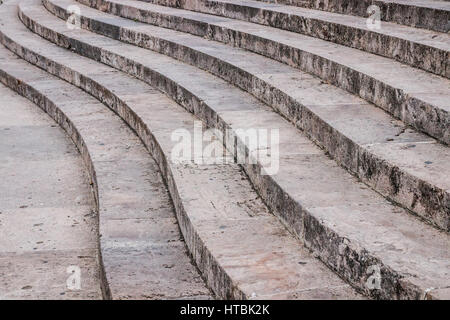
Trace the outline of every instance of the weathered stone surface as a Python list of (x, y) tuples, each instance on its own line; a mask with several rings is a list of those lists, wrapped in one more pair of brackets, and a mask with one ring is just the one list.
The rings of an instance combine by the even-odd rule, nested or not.
[[(0, 84), (0, 175), (2, 179), (0, 186), (0, 299), (97, 299), (101, 298), (98, 262), (97, 234), (97, 220), (92, 193), (82, 160), (74, 145), (54, 122), (37, 107), (27, 100)], [(80, 267), (81, 285), (80, 290), (72, 290), (66, 286), (68, 277), (67, 268), (74, 265)]]
[[(207, 282), (221, 298), (253, 298), (258, 297), (277, 298), (290, 297), (340, 299), (356, 299), (360, 296), (298, 243), (270, 213), (251, 186), (238, 165), (187, 166), (183, 165), (176, 166), (170, 163), (170, 154), (175, 142), (170, 140), (170, 132), (181, 127), (192, 131), (194, 117), (161, 94), (157, 94), (147, 85), (133, 78), (54, 46), (30, 33), (23, 40), (33, 48), (33, 44), (39, 44), (40, 51), (46, 57), (37, 55), (24, 47), (20, 49), (32, 61), (46, 66), (47, 70), (81, 87), (102, 100), (132, 126), (158, 161), (167, 180), (175, 203), (181, 228), (194, 257)], [(169, 270), (176, 270), (188, 279), (189, 274), (183, 264), (164, 263), (167, 273), (159, 272), (151, 262), (146, 268), (136, 266), (135, 257), (140, 259), (148, 252), (157, 262), (167, 259), (169, 247), (174, 250), (179, 246), (173, 234), (165, 229), (154, 226), (156, 234), (160, 234), (168, 241), (167, 245), (149, 245), (148, 233), (139, 232), (143, 230), (134, 220), (111, 224), (108, 219), (103, 230), (102, 252), (115, 255), (116, 259), (107, 265), (112, 273), (126, 265), (130, 274), (141, 273), (143, 277), (159, 280), (152, 287), (149, 297), (157, 299), (162, 292), (179, 291), (185, 285), (178, 283), (175, 287)], [(101, 216), (111, 217), (111, 212), (101, 212)], [(125, 224), (133, 224), (133, 232)], [(235, 264), (229, 264), (232, 258), (237, 259)], [(186, 282), (192, 292), (192, 283)], [(64, 62), (60, 64), (48, 57)], [(205, 294), (193, 297), (206, 298)]]
[[(78, 299), (87, 300), (97, 300), (102, 298), (99, 282), (99, 274), (97, 265), (97, 249), (60, 250), (37, 250), (32, 252), (12, 253), (0, 253), (0, 286), (1, 290), (0, 297), (3, 300), (34, 300), (38, 299), (43, 300)], [(67, 281), (70, 275), (67, 271), (68, 266), (79, 266), (81, 273), (81, 290), (69, 290), (67, 287)]]
[[(450, 114), (449, 95), (450, 83), (448, 79), (435, 76), (421, 70), (416, 69), (380, 56), (310, 37), (283, 30), (231, 19), (150, 4), (137, 1), (93, 0), (79, 0), (79, 2), (93, 5), (104, 3), (98, 9), (147, 23), (188, 33), (225, 43), (251, 51), (295, 67), (322, 78), (326, 82), (332, 84), (373, 103), (407, 124), (436, 138), (446, 144), (450, 144)], [(51, 10), (51, 3), (44, 0), (44, 4)]]
[[(267, 107), (238, 90), (193, 67), (183, 65), (166, 57), (81, 30), (70, 32), (64, 28), (64, 22), (54, 22), (46, 32), (48, 38), (65, 47), (70, 46), (76, 52), (134, 75), (163, 91), (187, 109), (206, 121), (208, 125), (220, 128), (241, 128), (274, 126), (280, 128), (280, 138), (287, 139), (280, 142), (280, 172), (273, 176), (262, 176), (259, 165), (244, 167), (255, 187), (277, 215), (327, 264), (353, 285), (373, 297), (388, 298), (422, 298), (430, 287), (443, 288), (448, 285), (448, 235), (437, 231), (414, 218), (402, 209), (395, 207), (379, 195), (369, 190), (329, 159), (303, 135)], [(162, 130), (164, 139), (159, 139), (157, 145), (150, 134), (141, 137), (161, 165), (163, 174), (167, 173), (169, 190), (174, 190), (179, 186), (188, 184), (177, 183), (179, 178), (162, 152), (155, 152), (166, 147), (160, 144), (168, 141), (167, 130)], [(181, 219), (189, 215), (177, 215), (187, 243), (202, 245), (199, 225), (192, 226), (193, 220)], [(372, 265), (379, 265), (383, 281), (380, 290), (370, 290), (366, 287), (367, 271)], [(211, 264), (212, 256), (193, 254), (201, 270), (215, 270), (212, 274), (224, 275), (223, 271)], [(292, 147), (292, 141), (304, 144), (305, 151), (299, 154)], [(141, 124), (135, 129), (138, 133), (149, 130), (153, 125), (145, 126)], [(173, 116), (173, 111), (156, 120), (156, 125)], [(244, 297), (241, 292), (228, 291), (228, 297)], [(155, 110), (144, 107), (150, 119), (157, 114)], [(215, 286), (228, 290), (220, 280)], [(129, 120), (130, 125), (136, 125), (140, 120)], [(171, 191), (175, 203), (181, 203), (174, 195)], [(194, 179), (188, 174), (189, 181), (202, 181)], [(43, 22), (47, 13), (39, 18)], [(203, 220), (203, 216), (199, 216), (198, 224)], [(176, 205), (178, 212), (184, 209)], [(232, 101), (241, 101), (238, 106)], [(180, 123), (177, 127), (187, 128)], [(32, 51), (28, 47), (26, 55)], [(168, 107), (161, 106), (166, 112)], [(197, 246), (189, 246), (191, 250)], [(299, 296), (293, 292), (291, 296)]]
[(448, 0), (439, 1), (417, 0), (275, 0), (257, 0), (271, 3), (275, 2), (279, 4), (294, 5), (302, 7), (365, 17), (369, 16), (367, 10), (369, 6), (374, 5), (379, 7), (382, 21), (388, 21), (415, 27), (428, 29), (443, 32), (448, 32), (450, 27), (448, 22), (450, 11)]
[[(255, 54), (250, 53), (179, 32), (146, 25), (120, 18), (116, 18), (93, 9), (82, 7), (81, 23), (91, 30), (109, 37), (150, 49), (178, 59), (212, 73), (251, 93), (257, 98), (271, 106), (305, 132), (345, 168), (357, 175), (377, 191), (399, 203), (444, 230), (450, 230), (450, 194), (445, 190), (450, 190), (450, 181), (440, 173), (450, 171), (450, 150), (429, 137), (412, 130), (374, 106), (301, 71)], [(65, 0), (47, 0), (59, 9), (60, 14), (67, 7), (76, 3)]]
[[(446, 68), (448, 57), (450, 36), (441, 33), (400, 26), (394, 23), (382, 23), (381, 28), (376, 30), (368, 29), (366, 18), (362, 18), (277, 4), (266, 4), (258, 1), (244, 0), (186, 0), (173, 2), (165, 0), (147, 0), (147, 2), (178, 7), (185, 9), (256, 23), (307, 35), (387, 57), (449, 78)], [(447, 12), (447, 18), (450, 16)]]

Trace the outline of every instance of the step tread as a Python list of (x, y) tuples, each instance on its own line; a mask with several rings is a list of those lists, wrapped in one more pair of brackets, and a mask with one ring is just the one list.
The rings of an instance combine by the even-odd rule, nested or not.
[[(99, 213), (99, 226), (102, 260), (112, 297), (117, 299), (172, 298), (201, 295), (206, 297), (209, 293), (189, 258), (177, 227), (170, 198), (159, 175), (158, 167), (149, 156), (139, 139), (122, 121), (97, 100), (71, 85), (54, 77), (16, 57), (2, 46), (0, 50), (2, 58), (0, 66), (2, 71), (26, 83), (55, 103), (60, 110), (71, 120), (83, 138), (88, 150), (95, 169), (100, 204)], [(174, 268), (166, 269), (162, 264), (173, 264)]]
[[(329, 128), (352, 142), (352, 151), (359, 148), (378, 158), (380, 162), (387, 163), (390, 168), (396, 168), (408, 175), (410, 179), (425, 182), (444, 193), (450, 189), (450, 181), (444, 173), (450, 173), (450, 149), (433, 139), (410, 128), (375, 106), (340, 89), (324, 83), (319, 79), (294, 68), (256, 54), (188, 34), (132, 21), (105, 13), (83, 6), (81, 16), (94, 20), (99, 27), (105, 21), (105, 30), (119, 28), (130, 36), (123, 36), (123, 39), (143, 39), (142, 34), (154, 39), (162, 39), (216, 58), (238, 68), (286, 94), (303, 106), (321, 119)], [(399, 188), (407, 191), (399, 197), (395, 195), (403, 204), (420, 215), (428, 217), (435, 215), (417, 204), (417, 200), (414, 195), (423, 192), (409, 185), (403, 185)], [(358, 158), (366, 155), (337, 155), (332, 152), (332, 156), (339, 159), (351, 158), (342, 165), (364, 178), (367, 174), (364, 168), (368, 166), (370, 160)], [(383, 178), (368, 177), (371, 185), (383, 194), (391, 196), (391, 188), (384, 181), (389, 179), (390, 171), (386, 171)], [(287, 107), (281, 107), (281, 113), (295, 123), (300, 111), (290, 116)], [(430, 219), (438, 222), (444, 228), (449, 223), (444, 221), (445, 212)], [(179, 50), (163, 53), (176, 57), (180, 55)], [(440, 210), (450, 212), (450, 208), (446, 208), (444, 203)], [(311, 133), (316, 140), (328, 138), (315, 135)], [(331, 146), (325, 145), (325, 148), (336, 148), (335, 142)], [(138, 36), (132, 37), (131, 32), (139, 32)], [(234, 81), (239, 84), (246, 81), (238, 79)], [(77, 3), (64, 0), (67, 5)], [(211, 63), (205, 63), (206, 68), (210, 67)], [(58, 4), (59, 0), (48, 0)], [(258, 90), (253, 87), (250, 89), (243, 87), (247, 90)], [(194, 59), (194, 64), (202, 59)], [(223, 74), (227, 71), (219, 68)], [(327, 141), (318, 141), (323, 145)]]
[[(416, 219), (402, 209), (393, 206), (379, 195), (369, 190), (328, 158), (304, 136), (267, 107), (223, 81), (193, 67), (185, 65), (167, 57), (83, 30), (67, 31), (62, 20), (59, 24), (52, 18), (39, 17), (41, 23), (52, 21), (47, 27), (72, 39), (87, 44), (85, 54), (89, 56), (90, 46), (100, 49), (104, 53), (99, 57), (103, 63), (112, 64), (114, 59), (126, 71), (133, 73), (133, 61), (156, 71), (168, 78), (172, 79), (181, 86), (201, 97), (203, 101), (212, 101), (208, 104), (229, 124), (234, 128), (274, 127), (280, 128), (280, 157), (280, 170), (272, 178), (307, 211), (311, 211), (329, 229), (339, 230), (339, 235), (351, 242), (349, 245), (361, 252), (369, 252), (374, 254), (404, 276), (409, 282), (422, 288), (442, 288), (448, 285), (449, 255), (448, 249), (450, 242), (447, 234), (438, 231)], [(295, 154), (292, 142), (296, 144), (303, 144), (305, 149), (302, 154)], [(228, 97), (239, 99), (241, 106), (236, 106)], [(128, 58), (128, 64), (116, 59), (121, 56)], [(249, 108), (248, 114), (252, 117), (243, 117), (244, 108)], [(194, 76), (196, 81), (191, 81)]]
[[(0, 175), (2, 179), (0, 186), (1, 201), (0, 214), (0, 231), (2, 238), (0, 245), (0, 299), (39, 299), (44, 292), (47, 299), (101, 299), (100, 282), (98, 275), (96, 218), (93, 198), (81, 157), (73, 143), (57, 125), (43, 112), (30, 101), (20, 96), (0, 83), (0, 129), (2, 138), (0, 140)], [(67, 289), (66, 281), (69, 275), (66, 269), (73, 265), (81, 267), (83, 284), (79, 291)]]
[[(194, 224), (201, 240), (205, 242), (219, 263), (233, 279), (235, 284), (249, 296), (254, 292), (260, 297), (268, 298), (351, 299), (362, 297), (358, 294), (300, 245), (269, 212), (250, 185), (238, 165), (215, 166), (173, 165), (172, 169), (178, 190), (183, 200), (183, 205), (189, 213), (189, 218)], [(163, 95), (157, 93), (146, 84), (132, 77), (58, 47), (29, 32), (14, 38), (16, 42), (30, 48), (38, 48), (39, 53), (91, 79), (104, 86), (127, 103), (143, 122), (149, 127), (169, 159), (175, 142), (170, 140), (170, 134), (173, 130), (185, 128), (191, 132), (195, 118)], [(8, 23), (11, 34), (22, 34), (19, 30), (26, 28), (10, 16)], [(120, 232), (116, 224), (115, 232)], [(211, 184), (211, 179), (218, 183)], [(152, 101), (150, 109), (148, 101)]]

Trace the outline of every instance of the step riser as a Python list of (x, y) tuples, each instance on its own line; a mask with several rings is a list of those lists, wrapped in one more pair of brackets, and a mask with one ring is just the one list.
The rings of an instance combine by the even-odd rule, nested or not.
[[(87, 29), (106, 36), (155, 51), (172, 57), (195, 66), (212, 73), (245, 90), (272, 107), (290, 121), (300, 128), (322, 147), (326, 149), (336, 161), (359, 177), (365, 182), (380, 193), (407, 208), (430, 223), (444, 230), (449, 230), (450, 202), (450, 196), (447, 192), (409, 174), (382, 159), (337, 131), (319, 117), (286, 93), (281, 91), (264, 81), (243, 70), (216, 58), (182, 45), (159, 38), (149, 36), (143, 33), (105, 23), (99, 23), (82, 16), (81, 22)], [(60, 17), (66, 19), (68, 15), (63, 8), (53, 6), (49, 8)]]
[(394, 59), (398, 61), (448, 78), (450, 75), (447, 66), (448, 52), (426, 45), (411, 42), (398, 38), (372, 31), (366, 28), (357, 29), (352, 27), (315, 19), (260, 9), (256, 9), (243, 5), (210, 1), (185, 0), (181, 2), (172, 3), (165, 0), (145, 0), (147, 2), (221, 16), (260, 24), (307, 35), (383, 56)]
[[(380, 107), (402, 121), (436, 138), (446, 144), (450, 144), (450, 114), (443, 110), (409, 95), (401, 89), (394, 87), (363, 73), (316, 55), (271, 40), (258, 37), (251, 34), (235, 31), (205, 23), (166, 15), (158, 14), (121, 5), (101, 6), (102, 0), (77, 0), (79, 2), (110, 13), (127, 18), (199, 36), (238, 47), (257, 53), (314, 75), (330, 83), (362, 98)], [(52, 4), (45, 0), (42, 3), (51, 11), (55, 11), (59, 14), (65, 14), (53, 8)]]
[[(367, 8), (371, 5), (375, 5), (380, 8), (381, 20), (419, 28), (423, 28), (440, 32), (449, 32), (449, 27), (448, 23), (449, 11), (417, 6), (404, 3), (387, 2), (374, 0), (277, 0), (276, 3), (290, 5), (295, 5), (301, 7), (357, 16), (368, 17)], [(265, 2), (273, 3), (276, 1), (266, 0), (258, 0)]]
[[(95, 209), (98, 214), (99, 210), (99, 200), (98, 187), (95, 169), (88, 149), (81, 135), (70, 119), (60, 110), (54, 102), (49, 99), (43, 94), (31, 86), (0, 69), (0, 81), (6, 86), (15, 91), (22, 96), (28, 99), (39, 107), (51, 117), (68, 135), (72, 140), (79, 151), (81, 155), (89, 176), (95, 201)], [(100, 274), (100, 280), (102, 294), (104, 299), (110, 299), (111, 297), (110, 291), (102, 262), (101, 250), (98, 250), (99, 257), (98, 258)], [(14, 42), (5, 38), (0, 32), (0, 42), (4, 44), (9, 42), (12, 46)], [(100, 238), (97, 244), (100, 249)], [(24, 51), (16, 51), (20, 52)]]
[[(381, 261), (363, 249), (341, 237), (332, 230), (324, 226), (306, 210), (302, 210), (301, 205), (291, 199), (287, 193), (282, 190), (270, 176), (261, 176), (261, 167), (254, 165), (244, 167), (252, 182), (268, 204), (290, 228), (294, 232), (304, 241), (305, 245), (317, 252), (322, 260), (354, 286), (374, 297), (386, 299), (407, 298), (416, 299), (424, 297), (424, 293), (418, 288), (406, 281), (402, 281), (397, 273), (384, 265)], [(44, 33), (46, 38), (57, 43), (62, 46), (74, 48), (78, 53), (126, 72), (144, 81), (166, 93), (188, 110), (205, 120), (209, 120), (209, 125), (223, 128), (224, 124), (218, 115), (212, 110), (208, 110), (208, 106), (194, 95), (167, 78), (137, 63), (123, 57), (87, 46), (82, 46), (77, 40), (69, 39), (64, 36), (53, 34), (49, 29)], [(370, 292), (362, 281), (366, 269), (372, 264), (380, 264), (383, 279), (382, 288), (378, 293)], [(235, 297), (239, 298), (239, 294), (230, 290), (226, 293), (219, 296)], [(188, 231), (183, 231), (186, 241), (190, 247), (192, 237)], [(169, 188), (171, 192), (175, 186), (169, 180)], [(180, 222), (180, 227), (185, 229), (184, 222)], [(197, 263), (202, 271), (203, 263)], [(167, 172), (163, 165), (161, 171)], [(182, 205), (176, 204), (177, 210)], [(157, 161), (162, 157), (156, 155)]]

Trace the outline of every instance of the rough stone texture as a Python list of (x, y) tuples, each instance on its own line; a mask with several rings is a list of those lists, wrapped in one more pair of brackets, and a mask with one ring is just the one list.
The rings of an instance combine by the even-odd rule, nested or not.
[(307, 35), (394, 59), (439, 75), (449, 77), (446, 67), (448, 62), (448, 54), (450, 37), (442, 33), (405, 27), (392, 23), (383, 23), (380, 30), (372, 30), (367, 27), (365, 18), (356, 17), (275, 4), (265, 4), (258, 1), (244, 0), (223, 0), (203, 1), (191, 0), (175, 1), (175, 6), (172, 1), (162, 0), (148, 0), (148, 2), (178, 7), (185, 9), (247, 21)]
[[(359, 295), (297, 242), (268, 210), (251, 186), (239, 165), (213, 165), (199, 166), (186, 164), (174, 165), (169, 161), (174, 144), (170, 139), (170, 133), (175, 129), (192, 130), (194, 117), (161, 94), (157, 94), (149, 86), (129, 76), (51, 45), (35, 35), (30, 34), (23, 38), (16, 36), (15, 50), (49, 71), (82, 88), (100, 99), (123, 118), (136, 131), (159, 164), (166, 179), (174, 201), (181, 229), (197, 263), (208, 283), (221, 298), (256, 298), (279, 299), (283, 298), (324, 299), (359, 299)], [(106, 226), (108, 233), (126, 237), (130, 231), (125, 225)], [(133, 267), (134, 261), (124, 257), (116, 262), (129, 265), (129, 272), (143, 271)], [(18, 44), (23, 41), (33, 49), (37, 43), (43, 57)], [(159, 276), (162, 285), (171, 278), (170, 274)], [(165, 264), (168, 269), (179, 268), (175, 264)], [(12, 28), (17, 35), (19, 28)], [(63, 61), (63, 65), (52, 59)], [(164, 234), (164, 229), (157, 228)]]
[[(219, 76), (245, 90), (269, 105), (303, 130), (345, 168), (358, 175), (361, 179), (379, 192), (414, 212), (433, 224), (445, 230), (450, 230), (450, 193), (450, 181), (440, 172), (450, 172), (450, 151), (439, 143), (408, 128), (379, 109), (335, 87), (325, 84), (321, 80), (275, 61), (250, 53), (179, 32), (146, 25), (124, 19), (114, 17), (89, 8), (82, 7), (81, 23), (87, 28), (101, 34), (162, 53), (203, 69)], [(53, 9), (63, 16), (65, 8), (76, 3), (65, 0), (47, 0), (54, 5)], [(340, 104), (330, 105), (332, 100)], [(263, 72), (260, 66), (264, 66)]]
[(381, 18), (382, 21), (388, 21), (419, 28), (424, 28), (442, 32), (448, 32), (450, 27), (449, 22), (450, 8), (447, 0), (442, 1), (414, 0), (274, 0), (257, 0), (271, 3), (275, 2), (281, 4), (294, 5), (302, 7), (365, 17), (369, 16), (367, 10), (370, 5), (376, 5), (380, 8)]
[[(89, 181), (84, 169), (82, 160), (76, 148), (57, 125), (35, 105), (0, 84), (0, 175), (2, 179), (0, 186), (1, 201), (0, 212), (0, 299), (100, 299), (101, 295), (98, 263), (97, 232), (97, 219)], [(74, 265), (80, 267), (81, 285), (80, 290), (72, 290), (67, 287), (66, 282), (69, 276), (67, 268)], [(1, 56), (0, 64), (4, 63)]]
[[(148, 154), (137, 136), (116, 116), (102, 104), (82, 91), (18, 59), (4, 48), (1, 47), (0, 80), (24, 96), (35, 102), (59, 123), (72, 137), (89, 164), (91, 177), (97, 196), (97, 205), (99, 212), (100, 252), (103, 269), (103, 290), (105, 298), (124, 299), (151, 299), (208, 298), (210, 294), (196, 268), (191, 262), (178, 228), (170, 199), (162, 180), (157, 166)], [(30, 268), (44, 258), (38, 255), (34, 260), (23, 261), (23, 268)], [(78, 239), (68, 238), (66, 232), (60, 235), (65, 241)], [(25, 237), (30, 238), (33, 234), (27, 233)], [(50, 267), (59, 270), (53, 263)], [(126, 84), (119, 84), (123, 89)], [(131, 94), (131, 86), (127, 90)], [(42, 299), (48, 296), (44, 293)], [(51, 195), (45, 195), (51, 199)]]
[[(368, 101), (373, 103), (407, 124), (436, 138), (446, 144), (450, 144), (450, 114), (449, 95), (450, 81), (377, 55), (370, 54), (362, 51), (287, 31), (240, 21), (145, 3), (137, 1), (93, 0), (78, 0), (78, 2), (89, 4), (101, 10), (126, 17), (130, 16), (139, 21), (192, 34), (228, 44), (251, 51), (295, 67), (319, 77), (326, 82), (339, 87)], [(47, 1), (42, 2), (51, 10), (51, 4)]]
[[(34, 22), (33, 29), (62, 46), (98, 61), (124, 71), (139, 78), (163, 91), (187, 109), (206, 121), (207, 125), (221, 128), (255, 128), (276, 127), (280, 129), (280, 172), (273, 176), (262, 176), (260, 165), (243, 166), (247, 174), (262, 197), (291, 230), (329, 266), (350, 283), (372, 297), (385, 298), (427, 298), (426, 292), (432, 287), (438, 290), (448, 287), (448, 252), (449, 242), (448, 235), (437, 231), (414, 218), (404, 210), (394, 206), (379, 195), (369, 190), (329, 159), (303, 135), (267, 107), (238, 90), (198, 69), (183, 65), (169, 58), (82, 30), (74, 32), (67, 31), (63, 22), (58, 23), (43, 12), (39, 19), (43, 23), (53, 21), (45, 30)], [(156, 151), (165, 147), (148, 140), (151, 134), (146, 137), (140, 136), (154, 155), (168, 181), (169, 189), (176, 205), (180, 226), (191, 250), (204, 248), (200, 228), (203, 216), (197, 221), (183, 219), (181, 203), (174, 195), (176, 187), (189, 184), (179, 183), (181, 175), (171, 171), (166, 157)], [(365, 284), (368, 268), (377, 263), (381, 268), (382, 282), (380, 290), (369, 290)], [(194, 254), (199, 268), (220, 275), (225, 275), (210, 256)], [(224, 296), (245, 297), (241, 292), (229, 291)], [(223, 285), (227, 278), (220, 278), (218, 288), (231, 289)], [(136, 132), (148, 131), (148, 126), (140, 125)], [(166, 123), (167, 113), (155, 123)], [(129, 119), (129, 125), (135, 125), (141, 121)], [(146, 108), (147, 112), (153, 116), (155, 112)], [(204, 222), (202, 230), (209, 225)], [(27, 48), (25, 56), (31, 52)], [(156, 140), (161, 143), (167, 139)]]

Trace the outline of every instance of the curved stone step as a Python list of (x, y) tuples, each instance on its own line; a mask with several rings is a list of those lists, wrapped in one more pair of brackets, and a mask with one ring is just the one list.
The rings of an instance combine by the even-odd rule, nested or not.
[[(342, 90), (327, 84), (299, 70), (249, 52), (187, 34), (148, 25), (112, 16), (84, 6), (80, 6), (81, 12), (80, 18), (81, 24), (92, 31), (168, 55), (217, 75), (247, 91), (276, 110), (304, 131), (344, 167), (352, 172), (377, 191), (422, 217), (427, 221), (447, 231), (450, 230), (450, 181), (445, 173), (450, 174), (450, 149), (434, 140), (407, 127), (378, 108)], [(66, 17), (65, 8), (75, 4), (75, 1), (61, 0), (46, 0), (60, 17)], [(339, 104), (330, 104), (338, 100)]]
[[(244, 163), (243, 167), (256, 189), (276, 215), (301, 239), (303, 244), (353, 286), (375, 298), (411, 298), (416, 299), (445, 297), (448, 292), (449, 250), (449, 235), (422, 223), (402, 209), (392, 205), (381, 196), (368, 189), (331, 160), (288, 122), (282, 119), (268, 107), (229, 84), (203, 71), (159, 54), (82, 30), (68, 31), (63, 21), (52, 20), (44, 10), (39, 18), (47, 26), (36, 29), (40, 34), (66, 48), (135, 76), (163, 91), (188, 110), (200, 117), (210, 126), (225, 131), (225, 143), (231, 150), (236, 145), (248, 154), (255, 155), (254, 149), (246, 143), (245, 135), (239, 134), (238, 130), (278, 128), (280, 141), (271, 145), (269, 151), (279, 155), (278, 169), (270, 175), (263, 153), (256, 164)], [(15, 52), (28, 57), (30, 50), (20, 46)], [(10, 37), (3, 42), (11, 42), (10, 48), (17, 46), (18, 36), (14, 32), (15, 41)], [(379, 288), (374, 284), (372, 275), (377, 279), (381, 279)], [(196, 261), (200, 268), (205, 265)], [(36, 60), (30, 54), (30, 60)], [(51, 63), (45, 62), (42, 67)]]
[[(81, 157), (74, 145), (53, 121), (31, 102), (0, 84), (0, 174), (2, 181), (0, 188), (1, 201), (0, 210), (0, 299), (100, 299), (101, 295), (98, 263), (97, 230), (97, 217), (90, 185)], [(73, 265), (79, 270), (81, 285), (66, 286)]]
[[(196, 118), (162, 94), (156, 92), (146, 84), (130, 76), (55, 46), (26, 30), (24, 26), (14, 23), (14, 14), (2, 12), (2, 21), (9, 15), (8, 30), (0, 30), (9, 47), (34, 63), (65, 80), (78, 86), (101, 100), (117, 113), (135, 130), (157, 161), (168, 184), (185, 238), (201, 271), (218, 296), (224, 298), (317, 299), (357, 299), (362, 297), (300, 245), (285, 229), (264, 205), (237, 164), (220, 164), (198, 165), (190, 163), (172, 163), (171, 153), (178, 142), (171, 139), (172, 132), (183, 129), (191, 133), (194, 128)], [(8, 32), (15, 35), (14, 41), (8, 38)]]
[[(355, 94), (387, 111), (404, 122), (438, 139), (446, 144), (450, 144), (450, 81), (421, 70), (409, 67), (393, 60), (322, 40), (279, 29), (231, 19), (150, 4), (138, 1), (96, 0), (77, 0), (81, 3), (104, 4), (96, 8), (127, 18), (196, 35), (246, 49), (282, 62), (317, 76), (329, 83)], [(43, 0), (44, 4), (50, 11), (52, 6), (50, 2)]]
[(439, 1), (433, 0), (339, 0), (259, 0), (265, 2), (292, 5), (308, 8), (365, 17), (369, 17), (368, 10), (369, 6), (374, 5), (378, 6), (380, 11), (382, 21), (388, 21), (419, 28), (423, 28), (443, 32), (448, 32), (450, 27), (448, 23), (450, 11), (448, 0)]
[[(276, 4), (270, 4), (249, 0), (188, 0), (181, 2), (175, 1), (175, 7), (259, 24), (303, 34), (397, 60), (398, 61), (449, 78), (450, 74), (447, 69), (448, 55), (450, 48), (450, 35), (433, 31), (403, 26), (393, 23), (385, 22), (381, 23), (379, 28), (374, 24), (368, 26), (367, 18), (358, 17), (316, 10)], [(173, 6), (173, 0), (145, 0), (144, 2)], [(99, 0), (81, 0), (94, 2)]]
[[(104, 270), (103, 275), (103, 289), (105, 298), (123, 299), (171, 299), (188, 298), (193, 299), (209, 297), (209, 293), (187, 253), (176, 223), (170, 198), (161, 179), (156, 163), (151, 159), (138, 137), (116, 116), (101, 103), (82, 91), (65, 82), (54, 77), (18, 58), (2, 47), (0, 51), (1, 58), (0, 67), (1, 81), (39, 105), (64, 128), (76, 143), (89, 167), (92, 183), (96, 192), (99, 211), (100, 255)], [(127, 87), (129, 93), (132, 87)]]

